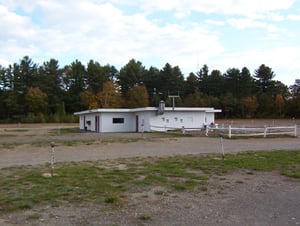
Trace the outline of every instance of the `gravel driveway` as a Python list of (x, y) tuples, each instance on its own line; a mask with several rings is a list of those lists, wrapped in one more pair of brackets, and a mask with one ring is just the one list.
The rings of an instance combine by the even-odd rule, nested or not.
[[(135, 139), (142, 135), (134, 135), (126, 134), (128, 140), (120, 142), (108, 142), (102, 137), (103, 141), (98, 140), (85, 144), (81, 142), (72, 146), (68, 146), (59, 144), (55, 149), (55, 157), (56, 161), (73, 161), (96, 160), (112, 159), (138, 157), (157, 156), (168, 156), (194, 154), (221, 153), (221, 139), (210, 137), (189, 137), (167, 138), (154, 138), (149, 135), (143, 139), (135, 140), (130, 140), (129, 136)], [(34, 165), (49, 162), (51, 149), (47, 142), (43, 142), (41, 146), (26, 144), (18, 145), (12, 148), (0, 148), (0, 168), (18, 165)], [(260, 138), (258, 139), (223, 139), (223, 145), (225, 153), (234, 153), (244, 151), (271, 150), (300, 150), (300, 138)], [(54, 138), (52, 137), (48, 138), (49, 143)], [(58, 138), (62, 139), (62, 135)], [(71, 138), (76, 140), (76, 137)]]

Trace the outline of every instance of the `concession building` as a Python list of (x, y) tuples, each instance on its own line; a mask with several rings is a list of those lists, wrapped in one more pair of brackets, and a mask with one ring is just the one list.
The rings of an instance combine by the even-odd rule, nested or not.
[(162, 131), (181, 129), (199, 130), (204, 128), (208, 125), (211, 125), (215, 123), (215, 113), (220, 112), (222, 110), (206, 107), (166, 107), (162, 101), (158, 107), (148, 107), (128, 109), (114, 109), (102, 108), (82, 111), (74, 113), (74, 114), (79, 116), (79, 126), (82, 130), (98, 132), (139, 132)]

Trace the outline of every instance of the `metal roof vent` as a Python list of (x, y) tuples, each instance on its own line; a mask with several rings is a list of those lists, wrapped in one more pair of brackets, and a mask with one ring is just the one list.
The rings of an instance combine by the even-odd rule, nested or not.
[(162, 99), (159, 103), (158, 109), (158, 113), (159, 115), (163, 115), (165, 110), (165, 103)]

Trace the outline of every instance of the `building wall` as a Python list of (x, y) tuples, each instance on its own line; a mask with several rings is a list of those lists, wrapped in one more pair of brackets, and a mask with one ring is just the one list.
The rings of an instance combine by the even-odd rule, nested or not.
[(150, 119), (156, 116), (156, 112), (152, 111), (147, 111), (143, 112), (137, 112), (136, 115), (138, 118), (138, 132), (149, 131), (147, 132), (151, 131)]
[(80, 116), (80, 120), (79, 125), (81, 130), (94, 131), (95, 131), (95, 115), (97, 114), (85, 114)]
[(100, 122), (100, 132), (135, 132), (135, 114), (129, 112), (127, 113), (101, 113)]
[(193, 128), (197, 129), (202, 128), (204, 127), (205, 119), (205, 112), (185, 112), (175, 111), (173, 112), (166, 112), (162, 115), (155, 115), (157, 116), (151, 118), (150, 121), (151, 129), (154, 130), (160, 130), (164, 131), (165, 129), (166, 128), (173, 129), (185, 127), (183, 128)]
[(211, 112), (208, 112), (206, 113), (207, 125), (211, 125), (213, 123), (214, 125), (215, 121), (215, 113)]

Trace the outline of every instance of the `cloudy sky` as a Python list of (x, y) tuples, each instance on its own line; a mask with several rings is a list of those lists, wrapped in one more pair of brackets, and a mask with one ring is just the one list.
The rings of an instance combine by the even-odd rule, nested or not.
[(292, 85), (296, 79), (300, 79), (300, 1), (294, 0), (166, 0), (110, 0), (106, 1), (98, 0), (0, 0), (0, 64), (5, 67), (18, 61), (27, 55), (32, 58), (34, 62), (41, 63), (52, 58), (59, 60), (60, 66), (65, 66), (77, 59), (84, 63), (92, 59), (103, 65), (108, 63), (115, 66), (119, 69), (127, 63), (132, 58), (141, 61), (146, 68), (153, 66), (161, 69), (167, 62), (174, 66), (178, 65), (186, 77), (191, 72), (196, 72), (206, 63), (210, 70), (218, 69), (224, 72), (230, 67), (241, 68), (245, 66), (253, 73), (260, 65), (264, 64), (272, 68), (276, 75), (274, 79), (282, 82), (287, 85)]

